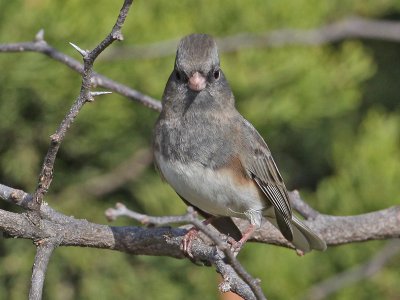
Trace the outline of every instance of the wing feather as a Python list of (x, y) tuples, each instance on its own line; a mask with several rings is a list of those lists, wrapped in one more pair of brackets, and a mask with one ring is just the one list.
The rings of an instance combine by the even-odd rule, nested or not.
[[(245, 147), (254, 155), (246, 155), (244, 162), (244, 166), (249, 174), (259, 187), (269, 201), (273, 205), (278, 226), (284, 236), (289, 240), (293, 240), (292, 222), (292, 211), (287, 190), (284, 184), (283, 179), (270, 152), (265, 142), (251, 124), (245, 121), (247, 131), (246, 134), (249, 138), (248, 141), (253, 141), (253, 143), (248, 143)], [(254, 141), (258, 141), (255, 144)]]

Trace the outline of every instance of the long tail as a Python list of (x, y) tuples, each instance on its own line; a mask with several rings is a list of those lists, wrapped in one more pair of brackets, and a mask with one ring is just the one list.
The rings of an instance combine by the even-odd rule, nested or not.
[[(295, 246), (295, 248), (300, 250), (305, 253), (310, 251), (313, 249), (321, 251), (325, 251), (327, 247), (325, 242), (318, 236), (308, 227), (294, 215), (292, 217), (292, 222), (293, 240), (289, 241)], [(279, 229), (276, 219), (267, 216), (267, 218), (273, 225)]]
[(294, 215), (292, 216), (293, 232), (293, 237), (294, 237), (292, 242), (296, 248), (301, 250), (304, 252), (308, 252), (313, 249), (321, 251), (325, 251), (327, 247), (325, 242), (308, 227), (302, 222)]

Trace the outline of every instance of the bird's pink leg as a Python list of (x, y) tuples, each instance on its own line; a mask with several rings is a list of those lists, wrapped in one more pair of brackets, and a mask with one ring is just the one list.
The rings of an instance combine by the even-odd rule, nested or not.
[(256, 228), (256, 225), (252, 224), (246, 229), (246, 230), (243, 234), (241, 239), (238, 241), (232, 241), (231, 243), (232, 247), (231, 249), (234, 254), (237, 255), (246, 241), (251, 237), (254, 232)]

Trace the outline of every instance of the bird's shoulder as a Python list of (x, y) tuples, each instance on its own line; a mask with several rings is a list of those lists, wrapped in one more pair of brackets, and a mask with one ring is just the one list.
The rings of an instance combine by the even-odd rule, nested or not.
[(236, 143), (238, 146), (237, 153), (244, 168), (250, 176), (259, 178), (263, 183), (271, 185), (277, 185), (285, 189), (283, 179), (276, 164), (269, 148), (267, 144), (263, 138), (251, 123), (241, 116), (236, 118), (235, 126), (237, 127), (240, 132), (239, 137), (240, 140)]
[(239, 114), (231, 121), (235, 129), (234, 130), (239, 138), (240, 149), (243, 149), (243, 152), (245, 152), (250, 160), (255, 159), (272, 156), (270, 150), (267, 144), (263, 138), (254, 126), (240, 114)]

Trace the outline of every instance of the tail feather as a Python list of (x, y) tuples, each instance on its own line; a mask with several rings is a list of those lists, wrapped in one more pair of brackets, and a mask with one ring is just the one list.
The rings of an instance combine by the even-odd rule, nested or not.
[[(293, 243), (295, 247), (303, 251), (303, 252), (307, 252), (313, 249), (321, 251), (325, 251), (327, 247), (325, 242), (308, 227), (302, 222), (294, 215), (292, 217), (292, 223), (294, 226), (293, 228), (295, 232), (294, 233), (294, 238)], [(308, 248), (309, 250), (304, 251), (302, 248), (303, 245), (300, 241), (304, 241), (302, 240), (306, 239), (308, 243), (306, 244), (304, 248)], [(303, 237), (299, 239), (299, 243), (297, 243), (296, 238), (301, 235)]]
[[(295, 246), (295, 248), (300, 250), (305, 253), (309, 252), (313, 249), (323, 251), (327, 249), (326, 243), (301, 221), (294, 215), (292, 217), (292, 224), (293, 238), (290, 242)], [(267, 216), (267, 218), (275, 227), (279, 229), (279, 227), (276, 218), (270, 217), (272, 216)]]

